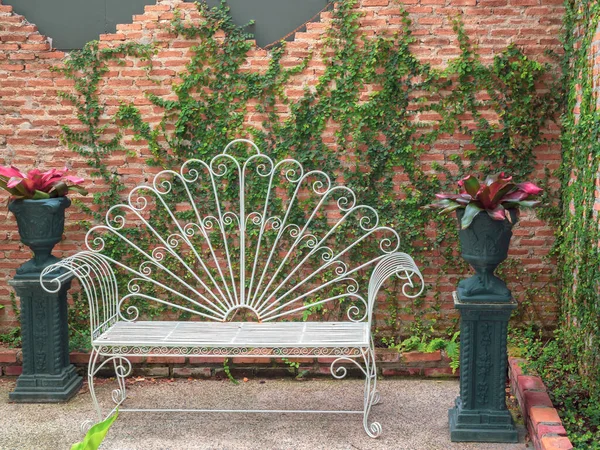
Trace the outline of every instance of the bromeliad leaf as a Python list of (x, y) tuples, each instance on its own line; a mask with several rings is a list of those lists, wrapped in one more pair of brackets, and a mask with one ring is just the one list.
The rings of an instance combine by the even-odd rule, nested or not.
[(488, 215), (494, 219), (495, 220), (503, 220), (507, 217), (505, 208), (502, 205), (498, 205), (495, 209), (491, 210), (487, 210)]
[(474, 198), (477, 197), (478, 193), (480, 189), (480, 183), (474, 176), (470, 175), (468, 176), (462, 180), (465, 191)]
[(451, 212), (459, 208), (461, 208), (461, 205), (457, 203), (453, 203), (455, 204), (451, 204), (445, 208), (441, 210), (439, 214), (443, 214)]
[(470, 204), (466, 206), (464, 214), (461, 221), (461, 228), (464, 229), (468, 228), (472, 222), (474, 218), (479, 212), (484, 209), (474, 203), (470, 203)]
[(528, 194), (529, 195), (539, 195), (543, 190), (534, 184), (530, 182), (526, 182), (518, 184), (518, 189)]
[(444, 193), (436, 194), (438, 201), (424, 207), (441, 209), (440, 213), (448, 213), (460, 208), (465, 208), (465, 212), (460, 224), (463, 229), (468, 227), (478, 212), (485, 210), (493, 220), (506, 220), (511, 221), (511, 215), (506, 209), (522, 207), (532, 207), (541, 203), (536, 200), (526, 200), (541, 193), (542, 189), (530, 182), (516, 184), (512, 182), (512, 178), (503, 172), (496, 175), (488, 176), (482, 186), (472, 174), (457, 182), (462, 192), (458, 194), (448, 194)]
[(527, 207), (529, 208), (537, 206), (542, 202), (535, 200), (537, 201), (523, 201), (509, 202), (505, 204), (505, 207), (508, 208)]
[(0, 187), (8, 192), (13, 199), (42, 199), (67, 195), (69, 190), (74, 190), (85, 196), (88, 192), (82, 188), (72, 189), (84, 181), (81, 177), (66, 175), (69, 169), (53, 169), (43, 172), (36, 168), (29, 171), (26, 175), (13, 166), (8, 167), (4, 166), (0, 166)]
[(37, 190), (36, 190), (31, 198), (35, 200), (44, 199), (50, 198), (50, 194), (48, 193)]

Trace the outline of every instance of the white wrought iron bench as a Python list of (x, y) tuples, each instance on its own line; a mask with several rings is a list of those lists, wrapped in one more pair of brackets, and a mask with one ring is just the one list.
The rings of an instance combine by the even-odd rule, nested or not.
[[(372, 331), (373, 311), (380, 287), (391, 275), (398, 275), (404, 296), (414, 298), (423, 292), (423, 279), (411, 256), (397, 251), (401, 242), (395, 230), (380, 225), (377, 212), (369, 206), (358, 204), (353, 190), (333, 184), (330, 177), (320, 170), (305, 171), (299, 162), (290, 158), (275, 162), (248, 140), (236, 140), (207, 162), (192, 158), (178, 172), (166, 169), (155, 176), (151, 185), (134, 187), (125, 203), (113, 206), (106, 214), (106, 224), (93, 227), (86, 235), (86, 249), (45, 269), (40, 278), (45, 290), (56, 291), (64, 281), (76, 276), (89, 301), (92, 351), (88, 368), (89, 387), (98, 421), (113, 414), (126, 398), (125, 379), (131, 372), (130, 356), (201, 355), (271, 357), (334, 356), (330, 374), (339, 379), (348, 374), (342, 363), (353, 363), (366, 377), (363, 408), (350, 411), (313, 411), (332, 413), (361, 413), (366, 434), (375, 438), (381, 433), (381, 424), (367, 422), (371, 408), (379, 399)], [(111, 397), (116, 405), (105, 417), (94, 392), (94, 376), (108, 364), (113, 364), (118, 384)], [(162, 316), (169, 320), (152, 321), (143, 316), (152, 308), (162, 308)]]

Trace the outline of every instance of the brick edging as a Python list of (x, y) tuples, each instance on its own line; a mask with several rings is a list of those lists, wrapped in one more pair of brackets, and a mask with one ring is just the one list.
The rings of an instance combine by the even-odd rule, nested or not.
[(536, 376), (524, 375), (520, 366), (525, 360), (517, 358), (509, 358), (509, 372), (511, 391), (517, 399), (526, 427), (536, 450), (568, 450), (574, 448), (567, 436), (561, 420), (548, 395), (547, 390), (541, 378)]
[[(128, 358), (132, 364), (134, 375), (157, 377), (192, 377), (207, 378), (223, 376), (223, 363), (226, 358), (213, 356), (174, 356), (152, 357), (135, 356)], [(385, 377), (407, 376), (428, 377), (459, 377), (459, 371), (453, 374), (449, 365), (450, 360), (444, 353), (438, 350), (430, 353), (408, 352), (401, 354), (395, 349), (376, 348), (376, 357), (379, 373)], [(261, 377), (291, 375), (290, 367), (279, 358), (257, 358), (250, 356), (231, 357), (228, 364), (234, 376), (252, 376)], [(328, 375), (334, 357), (311, 357), (288, 358), (291, 361), (299, 363), (298, 371), (313, 375)], [(15, 376), (22, 374), (22, 357), (20, 348), (13, 349), (0, 349), (0, 375)], [(89, 359), (89, 352), (70, 352), (70, 360), (79, 370), (85, 370)], [(107, 372), (104, 376), (112, 376)]]

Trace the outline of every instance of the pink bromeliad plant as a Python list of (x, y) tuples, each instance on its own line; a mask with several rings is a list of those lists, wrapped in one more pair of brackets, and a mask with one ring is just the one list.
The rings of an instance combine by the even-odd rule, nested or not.
[(541, 202), (533, 199), (544, 190), (530, 182), (516, 184), (512, 182), (512, 176), (508, 176), (503, 172), (492, 176), (488, 176), (482, 185), (473, 175), (469, 175), (458, 182), (461, 192), (457, 194), (435, 194), (438, 200), (426, 207), (441, 209), (440, 214), (449, 213), (460, 208), (465, 210), (461, 220), (461, 229), (469, 227), (475, 217), (479, 212), (484, 211), (494, 220), (507, 220), (512, 222), (511, 216), (508, 210), (523, 207), (534, 207)]
[(78, 185), (84, 182), (84, 179), (74, 176), (66, 175), (68, 169), (53, 169), (43, 172), (38, 169), (32, 169), (26, 175), (13, 166), (0, 166), (0, 187), (10, 193), (13, 199), (44, 199), (65, 196), (71, 191), (75, 191), (83, 195), (87, 195), (87, 191)]

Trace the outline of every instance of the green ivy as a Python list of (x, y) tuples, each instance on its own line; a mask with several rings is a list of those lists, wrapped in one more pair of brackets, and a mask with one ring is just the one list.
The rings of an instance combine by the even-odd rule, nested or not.
[(562, 163), (559, 173), (561, 180), (561, 211), (554, 253), (557, 259), (561, 277), (561, 320), (553, 339), (548, 341), (534, 333), (517, 334), (522, 351), (529, 361), (528, 370), (541, 376), (549, 389), (549, 394), (558, 409), (570, 439), (576, 449), (600, 449), (600, 247), (599, 218), (594, 209), (600, 159), (600, 112), (598, 108), (598, 95), (594, 91), (593, 66), (592, 43), (600, 22), (600, 4), (595, 0), (566, 0), (563, 41), (565, 50), (562, 66), (565, 98), (565, 109), (562, 119)]
[[(482, 63), (457, 18), (453, 25), (462, 51), (443, 71), (421, 61), (410, 51), (415, 40), (409, 15), (399, 8), (404, 23), (399, 31), (365, 37), (360, 29), (361, 10), (355, 8), (356, 0), (335, 1), (332, 23), (319, 54), (324, 66), (314, 86), (306, 86), (300, 99), (286, 96), (286, 87), (309, 66), (315, 55), (310, 53), (294, 66), (282, 65), (286, 42), (270, 51), (268, 68), (262, 73), (244, 71), (252, 45), (242, 27), (235, 26), (224, 3), (212, 9), (200, 3), (201, 23), (190, 23), (178, 12), (166, 31), (195, 42), (190, 59), (168, 99), (150, 94), (147, 99), (164, 113), (159, 124), (149, 124), (135, 104), (123, 103), (116, 114), (108, 119), (97, 88), (109, 60), (121, 61), (125, 56), (152, 60), (152, 46), (128, 43), (112, 50), (98, 48), (98, 43), (89, 43), (82, 52), (75, 52), (61, 72), (76, 81), (74, 94), (61, 94), (74, 103), (83, 128), (64, 127), (64, 141), (75, 151), (86, 157), (95, 174), (103, 179), (107, 189), (93, 200), (105, 212), (123, 192), (123, 185), (114, 167), (109, 166), (111, 152), (125, 150), (121, 134), (127, 129), (148, 146), (152, 155), (147, 164), (167, 168), (177, 167), (188, 158), (210, 159), (233, 138), (251, 136), (261, 149), (276, 159), (284, 155), (296, 158), (307, 168), (340, 174), (363, 202), (376, 208), (383, 222), (402, 232), (402, 249), (414, 253), (423, 267), (430, 263), (429, 252), (439, 253), (437, 274), (464, 272), (467, 266), (452, 254), (457, 242), (455, 221), (421, 209), (438, 191), (453, 189), (458, 178), (469, 172), (509, 171), (521, 179), (531, 174), (535, 164), (534, 149), (547, 142), (541, 130), (557, 116), (559, 90), (549, 76), (552, 66), (533, 61), (512, 45), (496, 56), (490, 65)], [(389, 342), (412, 333), (400, 316), (407, 313), (430, 325), (442, 316), (440, 292), (434, 290), (432, 304), (426, 304), (422, 298), (402, 307), (396, 294), (387, 302), (387, 329), (380, 334), (378, 343)], [(441, 139), (456, 133), (465, 134), (474, 145), (428, 167), (424, 157), (439, 146)], [(248, 125), (249, 104), (265, 118), (259, 129)], [(336, 313), (324, 307), (311, 309), (307, 314), (331, 315)], [(143, 314), (160, 314), (163, 310), (140, 304)], [(108, 139), (105, 135), (108, 124), (119, 126), (119, 132)], [(113, 257), (126, 258), (121, 247), (113, 246)], [(168, 219), (155, 212), (151, 220), (158, 224)], [(425, 236), (422, 230), (431, 229), (434, 220), (435, 236)], [(498, 120), (490, 120), (482, 111), (495, 112)], [(454, 327), (435, 333), (452, 336)], [(151, 239), (138, 229), (137, 240)], [(180, 187), (174, 186), (173, 196), (182, 195)], [(376, 90), (366, 92), (366, 86), (379, 86)]]

